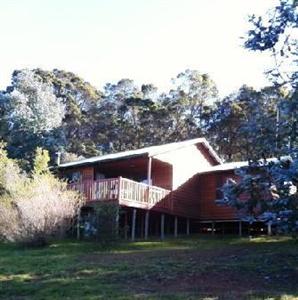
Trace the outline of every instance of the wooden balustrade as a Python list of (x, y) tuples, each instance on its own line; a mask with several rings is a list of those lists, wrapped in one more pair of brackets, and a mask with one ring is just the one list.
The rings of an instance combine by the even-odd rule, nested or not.
[(84, 182), (77, 183), (73, 183), (69, 184), (69, 188), (75, 190), (77, 190), (84, 194), (87, 199), (87, 201), (106, 200), (116, 200), (118, 199), (119, 189), (119, 178), (114, 178), (110, 179), (102, 179), (94, 181), (89, 180), (85, 180)]
[(146, 184), (137, 182), (126, 178), (118, 177), (120, 178), (102, 179), (94, 181), (86, 181), (79, 183), (73, 183), (69, 184), (69, 188), (75, 190), (79, 191), (85, 195), (88, 201), (93, 201), (118, 200), (120, 204), (127, 202), (134, 203), (148, 207), (151, 207), (157, 204), (164, 198), (168, 195), (170, 191), (159, 187), (154, 186), (150, 186)]

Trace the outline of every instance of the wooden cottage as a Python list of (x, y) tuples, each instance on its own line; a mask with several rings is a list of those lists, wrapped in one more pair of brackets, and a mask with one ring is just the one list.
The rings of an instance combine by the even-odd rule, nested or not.
[(58, 167), (60, 174), (68, 179), (70, 188), (81, 191), (87, 198), (85, 210), (103, 201), (117, 203), (122, 211), (119, 223), (120, 227), (129, 228), (127, 233), (133, 240), (136, 236), (146, 238), (150, 235), (161, 235), (162, 239), (165, 234), (191, 233), (189, 231), (198, 231), (201, 223), (203, 229), (209, 224), (213, 233), (216, 229), (215, 223), (239, 222), (232, 208), (220, 207), (215, 204), (218, 188), (224, 182), (225, 178), (233, 176), (233, 171), (240, 164), (224, 164), (205, 138), (199, 138), (180, 142), (172, 143), (135, 150), (106, 155), (60, 164)]

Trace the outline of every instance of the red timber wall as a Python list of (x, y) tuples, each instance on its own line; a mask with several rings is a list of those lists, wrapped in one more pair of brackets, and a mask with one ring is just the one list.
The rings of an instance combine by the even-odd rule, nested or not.
[(80, 169), (82, 176), (82, 180), (94, 180), (94, 168), (92, 167), (85, 167)]
[(220, 192), (217, 190), (224, 184), (228, 178), (235, 178), (233, 170), (228, 171), (208, 173), (198, 175), (198, 195), (199, 213), (199, 217), (201, 221), (208, 220), (232, 220), (237, 219), (235, 212), (235, 209), (229, 207), (217, 205), (214, 201), (221, 196)]
[(153, 210), (163, 211), (166, 213), (178, 216), (191, 218), (198, 219), (199, 217), (199, 212), (198, 189), (198, 176), (194, 176), (188, 180), (188, 181), (181, 185), (176, 189), (174, 190), (154, 207), (153, 206)]
[(81, 166), (81, 167), (66, 169), (68, 170), (62, 170), (60, 176), (64, 176), (70, 173), (79, 172), (81, 173), (81, 179), (82, 181), (89, 180), (93, 180), (94, 178), (94, 167), (90, 166)]
[(211, 166), (219, 164), (210, 154), (207, 150), (205, 146), (200, 143), (179, 148), (174, 150), (161, 153), (154, 156), (154, 158), (162, 162), (172, 165), (172, 187), (174, 190), (179, 188), (182, 184), (183, 185), (201, 170), (208, 168)]
[(198, 176), (194, 176), (180, 186), (170, 194), (171, 199), (172, 203), (173, 214), (192, 218), (199, 219), (199, 203), (198, 199), (199, 185)]
[(152, 175), (151, 173), (152, 181), (152, 185), (166, 189), (171, 190), (172, 190), (173, 174), (173, 168), (171, 165), (155, 160), (153, 160), (152, 165)]

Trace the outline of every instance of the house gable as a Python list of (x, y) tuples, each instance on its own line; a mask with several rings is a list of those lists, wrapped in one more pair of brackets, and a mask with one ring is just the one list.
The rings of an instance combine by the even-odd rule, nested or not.
[(172, 181), (173, 190), (177, 188), (197, 173), (209, 167), (219, 164), (214, 158), (200, 142), (196, 144), (190, 145), (173, 150), (159, 154), (155, 155), (154, 158), (170, 164), (173, 166), (173, 175)]
[[(115, 170), (114, 165), (122, 162), (123, 167), (118, 171), (117, 176), (121, 176), (129, 178), (131, 177), (126, 173), (130, 171), (125, 167), (123, 163), (135, 160), (142, 160), (145, 165), (143, 172), (146, 178), (149, 159), (151, 156), (152, 160), (152, 170), (151, 175), (152, 183), (164, 188), (175, 189), (185, 182), (195, 174), (214, 165), (218, 165), (222, 163), (220, 159), (204, 137), (196, 139), (150, 147), (111, 154), (100, 156), (62, 164), (57, 167), (65, 174), (68, 170), (81, 171), (82, 176), (82, 180), (91, 179), (96, 177), (96, 168), (104, 165), (110, 169), (110, 171)], [(158, 162), (167, 164), (171, 168), (160, 167)]]

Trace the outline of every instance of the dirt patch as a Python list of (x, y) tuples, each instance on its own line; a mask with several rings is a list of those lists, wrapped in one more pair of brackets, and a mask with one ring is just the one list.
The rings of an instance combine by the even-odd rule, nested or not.
[(154, 251), (148, 250), (138, 251), (126, 253), (109, 253), (91, 254), (80, 256), (78, 260), (88, 263), (110, 263), (121, 262), (125, 261), (135, 263), (133, 262), (144, 261), (144, 259), (150, 259), (158, 257), (160, 258), (167, 257), (167, 258), (172, 257), (185, 259), (192, 260), (204, 260), (213, 259), (218, 257), (229, 256), (233, 258), (237, 258), (237, 256), (245, 255), (249, 251), (244, 247), (237, 247), (232, 250), (228, 248), (223, 248), (215, 250), (214, 249), (208, 250), (152, 250)]
[[(264, 293), (269, 291), (275, 293), (292, 289), (296, 289), (298, 285), (298, 270), (293, 266), (288, 266), (281, 268), (272, 269), (275, 263), (281, 263), (281, 258), (279, 254), (271, 254), (265, 250), (259, 252), (256, 257), (254, 252), (247, 248), (237, 246), (232, 249), (228, 248), (205, 250), (180, 250), (140, 251), (131, 253), (97, 254), (85, 255), (79, 259), (91, 265), (114, 270), (114, 275), (110, 276), (109, 280), (123, 285), (125, 289), (137, 293), (194, 293), (218, 295), (233, 293), (233, 295), (242, 295), (252, 293)], [(260, 260), (260, 264), (256, 261), (254, 259)]]

